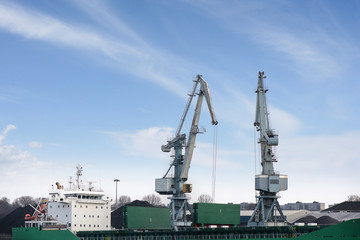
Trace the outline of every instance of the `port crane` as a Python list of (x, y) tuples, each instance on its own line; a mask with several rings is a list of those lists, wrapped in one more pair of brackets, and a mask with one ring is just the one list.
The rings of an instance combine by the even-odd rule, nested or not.
[[(171, 223), (173, 228), (190, 226), (191, 222), (187, 221), (186, 217), (186, 213), (189, 209), (188, 198), (185, 193), (190, 193), (192, 190), (192, 185), (186, 183), (195, 145), (196, 135), (203, 132), (199, 131), (198, 125), (203, 99), (205, 97), (212, 121), (212, 125), (217, 125), (218, 123), (215, 116), (212, 104), (209, 88), (207, 82), (203, 79), (201, 75), (197, 75), (193, 87), (192, 91), (190, 94), (174, 138), (168, 141), (167, 144), (161, 146), (162, 152), (170, 152), (173, 148), (174, 152), (174, 158), (168, 170), (162, 178), (155, 179), (155, 191), (160, 194), (165, 195), (173, 195), (167, 199), (171, 200), (170, 204), (171, 216)], [(180, 134), (183, 125), (193, 98), (196, 94), (198, 97), (190, 130), (188, 135), (188, 139), (186, 139), (186, 134)], [(174, 170), (174, 174), (172, 178), (167, 176), (173, 166)], [(197, 94), (196, 92), (199, 85), (200, 88)], [(183, 149), (185, 146), (185, 152), (183, 155)]]
[(255, 175), (255, 189), (261, 194), (255, 198), (257, 198), (257, 204), (253, 213), (248, 222), (248, 226), (263, 226), (286, 225), (286, 219), (277, 200), (280, 197), (276, 194), (281, 191), (287, 190), (288, 186), (288, 179), (287, 175), (281, 175), (274, 171), (273, 163), (277, 161), (273, 149), (273, 147), (278, 145), (278, 134), (270, 127), (269, 114), (267, 106), (265, 93), (269, 90), (264, 87), (264, 78), (266, 78), (263, 72), (259, 72), (257, 88), (256, 92), (257, 96), (256, 105), (256, 112), (254, 125), (259, 134), (258, 142), (260, 146), (261, 153), (261, 163), (262, 169), (261, 174)]

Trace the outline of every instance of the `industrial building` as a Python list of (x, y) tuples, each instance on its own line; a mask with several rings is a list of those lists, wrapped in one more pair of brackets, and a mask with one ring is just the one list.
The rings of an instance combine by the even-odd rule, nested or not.
[(325, 209), (325, 203), (322, 203), (315, 201), (312, 203), (304, 203), (297, 201), (299, 202), (293, 203), (288, 203), (282, 206), (282, 209), (285, 210), (300, 210), (317, 211), (319, 212)]

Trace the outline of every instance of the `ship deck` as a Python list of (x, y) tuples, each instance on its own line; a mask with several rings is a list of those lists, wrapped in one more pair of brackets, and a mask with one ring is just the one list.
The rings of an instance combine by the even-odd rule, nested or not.
[(78, 232), (76, 236), (68, 230), (40, 230), (39, 228), (31, 227), (13, 228), (13, 240), (102, 240), (188, 240), (192, 239), (196, 240), (209, 239), (223, 240), (240, 239), (247, 239), (278, 240), (286, 238), (295, 238), (298, 240), (327, 240), (331, 239), (352, 240), (360, 240), (360, 219), (354, 219), (331, 226), (297, 226), (292, 227), (288, 226), (278, 227), (245, 227), (223, 228), (194, 228), (180, 231), (162, 230), (126, 230), (104, 231), (88, 231)]
[(279, 227), (242, 227), (220, 228), (192, 228), (185, 230), (176, 231), (162, 230), (127, 230), (105, 231), (90, 231), (78, 232), (77, 235), (81, 240), (94, 240), (101, 239), (106, 235), (106, 239), (119, 240), (178, 240), (203, 239), (257, 239), (259, 238), (264, 239), (269, 238), (273, 239), (280, 238), (294, 238), (319, 230), (324, 227), (316, 226), (303, 226), (299, 227), (287, 226), (283, 226)]

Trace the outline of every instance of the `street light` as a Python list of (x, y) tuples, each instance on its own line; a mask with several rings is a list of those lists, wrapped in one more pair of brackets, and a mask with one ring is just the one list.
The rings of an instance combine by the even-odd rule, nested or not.
[(120, 183), (120, 180), (119, 179), (115, 179), (114, 182), (116, 182), (116, 200), (115, 211), (117, 208), (117, 204), (118, 200), (117, 193), (117, 185), (119, 181)]

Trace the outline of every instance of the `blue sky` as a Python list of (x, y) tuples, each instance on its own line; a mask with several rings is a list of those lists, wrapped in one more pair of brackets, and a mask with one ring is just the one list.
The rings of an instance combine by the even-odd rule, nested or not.
[[(350, 194), (360, 195), (359, 178), (360, 161), (356, 143), (360, 137), (358, 104), (360, 84), (356, 77), (360, 59), (358, 1), (160, 1), (40, 1), (0, 1), (0, 127), (2, 131), (0, 137), (0, 195), (13, 199), (22, 195), (43, 196), (56, 180), (65, 183), (75, 172), (75, 166), (79, 163), (84, 166), (86, 180), (96, 181), (113, 199), (115, 195), (114, 178), (120, 178), (119, 193), (138, 200), (145, 195), (154, 193), (154, 179), (163, 176), (170, 162), (169, 155), (160, 151), (160, 147), (176, 130), (195, 76), (200, 73), (209, 84), (215, 112), (219, 122), (216, 187), (216, 202), (254, 202), (255, 149), (254, 142), (255, 93), (258, 71), (264, 71), (267, 76), (268, 102), (272, 127), (279, 132), (278, 161), (274, 169), (289, 176), (289, 190), (281, 193), (281, 203), (300, 201), (307, 202), (318, 201), (330, 204), (343, 201)], [(201, 194), (212, 194), (212, 171), (213, 127), (205, 106), (199, 124), (207, 129), (206, 133), (198, 136), (188, 182), (193, 184), (192, 202)], [(187, 133), (190, 125), (188, 120), (183, 129)]]

